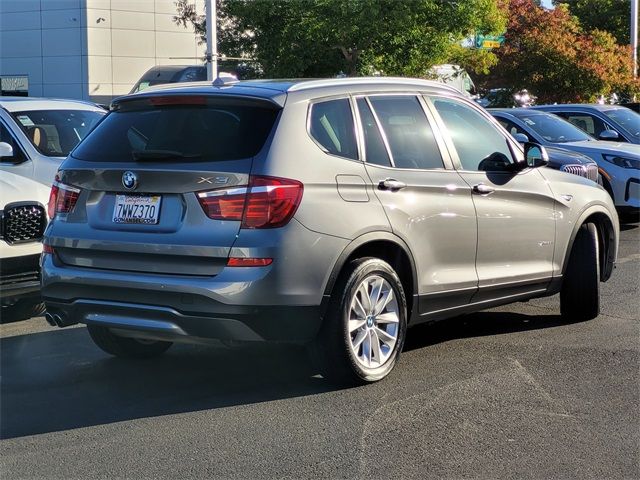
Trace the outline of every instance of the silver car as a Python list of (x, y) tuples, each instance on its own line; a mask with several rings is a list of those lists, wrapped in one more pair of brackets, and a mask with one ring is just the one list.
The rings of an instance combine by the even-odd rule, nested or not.
[(174, 342), (205, 342), (216, 339), (307, 343), (323, 375), (339, 382), (371, 382), (385, 377), (397, 362), (409, 327), (503, 304), (561, 292), (561, 314), (574, 321), (593, 318), (599, 314), (599, 283), (610, 278), (618, 250), (619, 222), (609, 194), (595, 183), (583, 177), (541, 167), (547, 162), (544, 148), (530, 142), (522, 147), (485, 111), (446, 85), (421, 80), (388, 78), (186, 84), (151, 89), (115, 100), (107, 118), (75, 149), (61, 167), (52, 194), (54, 213), (44, 238), (43, 291), (50, 323), (60, 326), (85, 323), (96, 345), (112, 355), (144, 358), (162, 353)]
[(640, 209), (640, 145), (625, 143), (597, 140), (567, 121), (553, 114), (527, 108), (518, 108), (514, 109), (489, 109), (490, 113), (509, 131), (514, 135), (524, 135), (530, 140), (545, 146), (558, 147), (588, 156), (598, 164), (604, 188), (608, 191), (619, 211), (637, 214)]

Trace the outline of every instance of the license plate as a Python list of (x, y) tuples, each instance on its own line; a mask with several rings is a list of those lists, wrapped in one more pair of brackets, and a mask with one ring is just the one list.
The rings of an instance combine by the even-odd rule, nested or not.
[(161, 201), (161, 196), (143, 196), (121, 195), (116, 195), (116, 199), (113, 214), (113, 222), (123, 224), (157, 224), (158, 220)]

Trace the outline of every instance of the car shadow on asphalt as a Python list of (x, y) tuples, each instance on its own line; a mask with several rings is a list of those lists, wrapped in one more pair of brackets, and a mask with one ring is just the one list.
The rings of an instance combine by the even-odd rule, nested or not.
[(403, 351), (409, 351), (457, 339), (497, 335), (556, 327), (576, 323), (567, 320), (559, 315), (532, 315), (510, 312), (501, 312), (490, 311), (475, 313), (445, 320), (431, 324), (423, 324), (415, 326), (409, 329)]
[[(164, 355), (156, 359), (126, 360), (110, 357), (93, 345), (85, 328), (76, 328), (0, 338), (1, 401), (0, 406), (0, 438), (5, 439), (144, 418), (183, 413), (311, 395), (332, 391), (338, 388), (317, 376), (308, 359), (305, 349), (299, 346), (254, 344), (229, 348), (222, 345), (216, 346), (175, 345)], [(412, 350), (455, 339), (498, 334), (556, 326), (564, 323), (559, 315), (531, 316), (513, 313), (486, 312), (448, 320), (432, 325), (421, 325), (410, 329), (405, 350)]]

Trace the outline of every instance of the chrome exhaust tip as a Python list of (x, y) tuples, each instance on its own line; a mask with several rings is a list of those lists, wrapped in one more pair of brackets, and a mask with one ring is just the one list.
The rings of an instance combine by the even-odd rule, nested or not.
[(52, 326), (57, 326), (53, 315), (49, 313), (45, 313), (45, 318), (48, 324), (49, 324)]

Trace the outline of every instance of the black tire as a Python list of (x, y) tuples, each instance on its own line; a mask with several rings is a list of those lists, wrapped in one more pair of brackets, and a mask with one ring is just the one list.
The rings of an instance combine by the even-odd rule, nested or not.
[[(334, 288), (328, 310), (317, 338), (309, 347), (312, 359), (324, 377), (332, 382), (343, 385), (352, 385), (379, 381), (389, 374), (397, 362), (403, 347), (406, 334), (406, 324), (407, 306), (403, 286), (397, 274), (388, 263), (376, 258), (363, 258), (352, 261), (342, 273)], [(348, 327), (348, 321), (351, 303), (357, 289), (368, 277), (383, 277), (390, 286), (397, 302), (398, 311), (397, 336), (395, 345), (382, 365), (372, 368), (366, 368), (359, 363), (351, 346), (352, 337)]]
[(44, 303), (38, 300), (28, 299), (22, 299), (11, 305), (1, 306), (0, 323), (9, 323), (28, 319), (40, 316), (44, 313), (45, 309)]
[(573, 321), (581, 321), (588, 320), (598, 317), (600, 310), (600, 280), (599, 247), (597, 230), (594, 224), (590, 223), (581, 226), (576, 236), (571, 252), (567, 268), (564, 277), (560, 294), (560, 300), (561, 314), (565, 319)]
[(599, 174), (599, 178), (600, 182), (599, 182), (607, 192), (611, 198), (615, 205), (615, 199), (614, 195), (613, 190), (609, 181), (603, 176)]
[(110, 329), (102, 326), (88, 325), (87, 328), (92, 339), (97, 346), (105, 352), (118, 357), (129, 358), (148, 358), (158, 356), (165, 352), (172, 344), (172, 342), (162, 341), (137, 340), (137, 339), (119, 336), (111, 332)]

